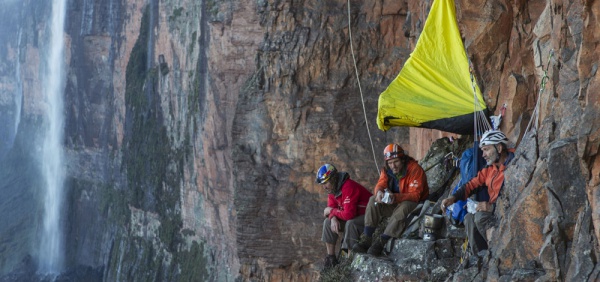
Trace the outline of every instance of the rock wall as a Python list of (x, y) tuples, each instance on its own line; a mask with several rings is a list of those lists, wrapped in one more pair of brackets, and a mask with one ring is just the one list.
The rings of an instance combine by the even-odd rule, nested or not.
[[(594, 93), (596, 78), (596, 24), (598, 4), (594, 2), (500, 1), (475, 2), (456, 1), (457, 20), (486, 102), (492, 110), (507, 106), (502, 128), (517, 145), (517, 158), (506, 182), (506, 190), (500, 202), (505, 208), (498, 213), (502, 220), (493, 237), (499, 242), (492, 247), (493, 260), (482, 274), (495, 279), (543, 278), (550, 280), (593, 279), (598, 271), (594, 257), (598, 253), (595, 207), (597, 190), (595, 155), (597, 150)], [(242, 93), (236, 126), (241, 133), (233, 159), (250, 169), (237, 174), (238, 220), (238, 235), (241, 262), (253, 266), (242, 274), (254, 278), (259, 270), (280, 265), (287, 271), (303, 268), (300, 258), (314, 263), (325, 251), (318, 240), (321, 220), (314, 211), (323, 205), (324, 195), (311, 183), (314, 171), (322, 162), (332, 162), (351, 172), (353, 177), (369, 187), (374, 181), (369, 144), (362, 118), (358, 82), (354, 76), (345, 1), (297, 1), (293, 2), (267, 1), (263, 9), (269, 31), (258, 54), (258, 77), (252, 81), (254, 88)], [(366, 96), (367, 114), (374, 117), (375, 99), (397, 73), (418, 37), (432, 1), (410, 2), (382, 1), (350, 2), (352, 37), (362, 89)], [(439, 134), (421, 130), (411, 130), (409, 139), (401, 139), (404, 132), (374, 133), (375, 147), (379, 149), (390, 139), (409, 147), (412, 155), (423, 156), (431, 137)], [(288, 229), (292, 212), (304, 218), (292, 232)], [(265, 280), (277, 280), (280, 276), (266, 275)], [(273, 234), (284, 234), (286, 238), (273, 238)], [(581, 249), (591, 250), (582, 254), (574, 254)]]
[[(315, 170), (324, 163), (332, 163), (371, 189), (382, 165), (381, 150), (387, 143), (398, 142), (419, 160), (436, 138), (450, 134), (420, 129), (397, 128), (381, 133), (375, 123), (378, 96), (397, 75), (419, 36), (432, 1), (349, 1), (334, 0), (262, 1), (117, 0), (69, 2), (66, 31), (67, 53), (65, 149), (69, 174), (66, 219), (67, 264), (71, 267), (82, 265), (100, 269), (104, 280), (209, 280), (312, 281), (318, 277), (319, 262), (325, 252), (320, 236), (326, 194), (313, 181)], [(502, 128), (517, 145), (517, 156), (500, 201), (501, 224), (494, 232), (493, 256), (484, 275), (497, 279), (522, 275), (529, 269), (549, 280), (592, 279), (597, 273), (599, 180), (597, 103), (598, 17), (600, 4), (596, 1), (456, 1), (457, 19), (482, 92), (490, 109), (508, 105)], [(7, 109), (14, 101), (8, 93), (23, 85), (23, 121), (15, 140), (27, 140), (27, 132), (35, 132), (42, 108), (37, 70), (42, 53), (37, 32), (43, 29), (41, 5), (35, 6), (21, 27), (23, 34), (20, 43), (0, 46), (10, 63), (1, 65), (0, 106)], [(9, 251), (19, 259), (28, 253), (23, 242)], [(12, 82), (10, 68), (20, 64), (19, 83)], [(32, 144), (7, 151), (18, 156)], [(32, 227), (23, 238), (32, 243), (35, 231)], [(17, 263), (13, 260), (2, 264), (5, 272)], [(35, 196), (35, 190), (18, 190), (11, 185), (13, 194), (23, 191)], [(524, 134), (531, 120), (539, 121), (531, 124), (533, 134)], [(18, 203), (35, 205), (22, 196)], [(23, 214), (34, 219), (38, 210)], [(36, 185), (21, 180), (22, 188)]]

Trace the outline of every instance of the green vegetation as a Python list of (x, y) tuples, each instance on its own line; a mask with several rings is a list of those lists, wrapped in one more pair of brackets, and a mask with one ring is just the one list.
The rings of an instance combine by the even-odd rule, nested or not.
[[(194, 121), (194, 119), (198, 118), (200, 113), (200, 108), (202, 107), (203, 97), (199, 96), (205, 91), (202, 86), (201, 80), (202, 78), (200, 69), (201, 65), (199, 61), (196, 67), (196, 72), (194, 78), (189, 86), (190, 92), (188, 96), (188, 101), (187, 108), (188, 112), (187, 119), (187, 124), (194, 129), (193, 135), (197, 134), (196, 133), (196, 128)], [(185, 134), (186, 138), (184, 141), (184, 147), (188, 148), (191, 152), (192, 142), (190, 134)]]
[[(147, 64), (147, 50), (149, 10), (146, 9), (143, 14), (140, 33), (131, 54), (126, 71), (126, 89), (125, 96), (126, 116), (123, 158), (123, 166), (126, 172), (128, 187), (127, 199), (122, 200), (139, 209), (157, 214), (161, 223), (158, 232), (160, 246), (144, 238), (132, 237), (121, 237), (115, 240), (111, 255), (110, 270), (115, 272), (119, 263), (126, 272), (118, 274), (130, 281), (149, 281), (174, 280), (191, 281), (206, 276), (206, 259), (203, 245), (194, 242), (189, 251), (184, 250), (184, 236), (195, 233), (191, 230), (182, 233), (183, 223), (181, 215), (180, 191), (183, 181), (185, 158), (192, 153), (192, 135), (186, 132), (183, 146), (177, 147), (169, 137), (157, 91), (159, 67), (150, 68)], [(187, 124), (194, 128), (192, 120), (199, 111), (199, 90), (196, 84), (191, 87), (189, 112)], [(171, 253), (173, 260), (170, 265), (162, 265), (167, 253)], [(173, 17), (180, 16), (184, 8), (178, 8), (173, 11)], [(193, 82), (198, 83), (198, 75)], [(107, 200), (114, 199), (109, 194)], [(111, 273), (112, 277), (116, 277), (116, 273)], [(125, 240), (125, 245), (119, 242)]]
[(189, 50), (189, 54), (192, 54), (194, 50), (195, 44), (196, 46), (197, 35), (197, 31), (194, 31), (192, 34), (191, 43), (190, 41)]
[(322, 270), (320, 274), (320, 282), (332, 282), (345, 281), (349, 281), (352, 279), (348, 279), (351, 277), (352, 271), (351, 267), (352, 257), (342, 258), (339, 264), (332, 268), (327, 270)]
[(176, 250), (176, 246), (180, 239), (178, 235), (182, 225), (182, 221), (178, 206), (179, 196), (179, 188), (183, 174), (182, 168), (183, 154), (180, 149), (174, 148), (167, 135), (166, 128), (163, 124), (163, 118), (159, 103), (160, 99), (156, 93), (155, 89), (158, 77), (156, 68), (148, 69), (146, 62), (147, 56), (146, 43), (148, 36), (148, 8), (142, 18), (140, 34), (132, 52), (127, 68), (126, 78), (127, 84), (126, 91), (127, 127), (130, 131), (126, 134), (125, 163), (127, 170), (127, 178), (131, 193), (131, 204), (137, 208), (153, 211), (159, 213), (161, 224), (159, 235), (161, 241), (172, 251)]
[[(166, 275), (160, 271), (163, 269), (163, 263), (165, 256), (162, 252), (155, 250), (151, 242), (140, 238), (129, 238), (119, 237), (113, 244), (112, 248), (110, 268), (112, 271), (105, 279), (111, 279), (127, 281), (162, 281), (161, 277)], [(128, 265), (122, 268), (129, 270), (118, 273), (117, 272), (119, 262)], [(127, 240), (127, 244), (122, 244), (122, 240)], [(122, 246), (127, 249), (122, 250), (118, 248)], [(127, 269), (131, 267), (132, 269)]]
[[(341, 258), (338, 258), (339, 264), (332, 268), (327, 270), (322, 270), (320, 274), (320, 281), (325, 282), (348, 281), (352, 274), (351, 265), (355, 255), (342, 255)], [(372, 238), (377, 238), (384, 232), (387, 225), (388, 225), (389, 217), (384, 217), (381, 221), (376, 228)]]
[(177, 258), (177, 262), (181, 268), (181, 275), (178, 281), (209, 281), (209, 276), (207, 268), (208, 262), (204, 254), (204, 244), (199, 244), (195, 241), (194, 241), (189, 251), (182, 251)]
[(180, 7), (173, 10), (173, 14), (170, 16), (169, 17), (169, 21), (173, 21), (177, 19), (180, 15), (181, 16), (184, 9), (183, 7)]
[(205, 3), (205, 8), (208, 14), (212, 16), (214, 20), (218, 14), (219, 10), (218, 0), (207, 0), (203, 3)]

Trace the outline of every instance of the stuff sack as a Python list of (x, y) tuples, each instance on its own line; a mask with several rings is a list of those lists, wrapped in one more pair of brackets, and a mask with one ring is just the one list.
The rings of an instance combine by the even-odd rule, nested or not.
[[(486, 164), (485, 160), (482, 156), (482, 152), (478, 147), (478, 142), (475, 142), (474, 146), (465, 150), (461, 156), (459, 165), (460, 171), (460, 182), (452, 189), (452, 194), (462, 186), (466, 184), (470, 180), (477, 175), (477, 174)], [(464, 217), (467, 213), (466, 200), (458, 200), (446, 210), (447, 215), (452, 223), (455, 225), (459, 225), (463, 223)], [(483, 186), (477, 188), (476, 197), (476, 201), (485, 201), (489, 200), (489, 195), (487, 191), (487, 187)]]

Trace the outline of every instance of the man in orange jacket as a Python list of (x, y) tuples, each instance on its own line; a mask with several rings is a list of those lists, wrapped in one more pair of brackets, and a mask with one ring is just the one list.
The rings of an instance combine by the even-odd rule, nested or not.
[[(419, 202), (426, 200), (429, 194), (429, 189), (426, 176), (424, 171), (417, 161), (405, 154), (404, 150), (397, 144), (389, 144), (384, 150), (385, 165), (381, 172), (379, 180), (374, 190), (375, 195), (371, 197), (366, 209), (365, 220), (365, 225), (361, 241), (355, 244), (352, 249), (356, 252), (362, 253), (367, 252), (372, 255), (378, 256), (382, 253), (384, 246), (391, 237), (399, 238), (404, 230), (406, 223), (406, 219), (410, 213), (416, 208)], [(373, 242), (372, 236), (378, 224), (385, 217), (390, 217), (389, 222), (381, 236)]]
[(477, 192), (476, 189), (481, 186), (487, 186), (489, 197), (489, 201), (478, 202), (475, 214), (469, 213), (465, 215), (464, 222), (470, 248), (476, 256), (480, 251), (488, 249), (486, 230), (495, 226), (496, 220), (493, 213), (495, 209), (495, 203), (503, 186), (504, 180), (504, 172), (507, 166), (514, 156), (513, 152), (507, 148), (508, 141), (507, 137), (500, 131), (496, 130), (491, 130), (483, 133), (479, 146), (483, 152), (483, 156), (487, 164), (475, 177), (455, 191), (452, 195), (442, 201), (441, 208), (445, 215), (445, 209), (458, 200), (466, 200), (468, 197)]

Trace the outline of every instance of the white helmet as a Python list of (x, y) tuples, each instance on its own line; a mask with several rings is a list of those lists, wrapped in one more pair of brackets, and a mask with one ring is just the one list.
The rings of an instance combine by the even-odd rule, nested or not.
[(509, 141), (505, 134), (498, 130), (489, 130), (484, 133), (481, 138), (479, 146), (480, 148), (487, 145), (494, 145), (502, 143), (507, 144), (508, 144)]

